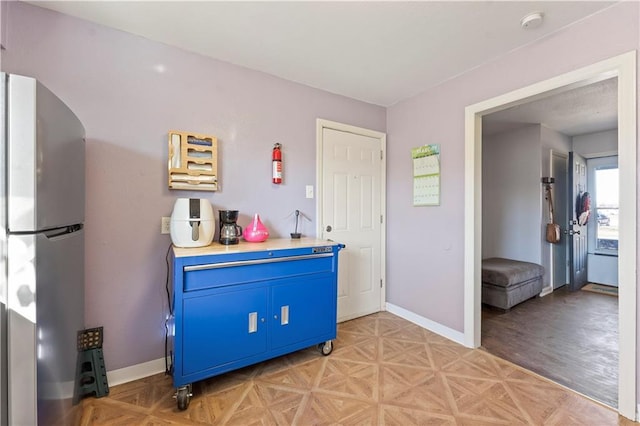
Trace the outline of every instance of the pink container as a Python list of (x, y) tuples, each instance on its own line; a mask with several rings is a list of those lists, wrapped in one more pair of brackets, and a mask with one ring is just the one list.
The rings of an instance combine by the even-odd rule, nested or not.
[(256, 213), (252, 222), (244, 228), (243, 236), (245, 241), (250, 242), (261, 242), (265, 241), (269, 237), (269, 233), (267, 229), (263, 224), (260, 219), (259, 215)]

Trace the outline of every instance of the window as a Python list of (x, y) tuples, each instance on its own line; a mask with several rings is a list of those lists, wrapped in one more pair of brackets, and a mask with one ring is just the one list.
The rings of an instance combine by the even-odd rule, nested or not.
[(618, 250), (619, 231), (618, 221), (619, 217), (619, 175), (617, 166), (601, 166), (594, 169), (595, 187), (595, 198), (591, 200), (595, 205), (596, 245), (596, 250), (602, 252), (610, 252)]

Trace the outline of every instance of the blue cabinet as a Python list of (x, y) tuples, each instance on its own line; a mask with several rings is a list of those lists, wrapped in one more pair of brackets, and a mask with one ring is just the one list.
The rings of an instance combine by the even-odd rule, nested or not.
[(267, 338), (266, 327), (258, 327), (258, 318), (266, 319), (268, 287), (246, 289), (233, 289), (199, 297), (185, 298), (183, 304), (182, 372), (185, 376), (198, 373), (216, 366), (222, 366), (256, 355), (265, 353), (267, 349)]
[[(322, 275), (318, 277), (309, 277), (302, 281), (297, 279), (276, 281), (271, 285), (271, 305), (273, 321), (270, 336), (270, 348), (286, 348), (292, 345), (296, 346), (310, 339), (318, 340), (314, 337), (335, 333), (336, 321), (335, 313), (336, 295), (332, 280)], [(312, 342), (303, 346), (311, 346)]]
[(331, 242), (312, 239), (290, 240), (276, 239), (260, 244), (243, 243), (237, 246), (212, 245), (205, 248), (193, 249), (173, 248), (171, 263), (171, 311), (172, 335), (170, 340), (173, 378), (177, 391), (178, 407), (184, 409), (188, 406), (193, 382), (317, 344), (325, 356), (331, 352), (336, 335), (337, 281), (338, 253), (342, 245)]

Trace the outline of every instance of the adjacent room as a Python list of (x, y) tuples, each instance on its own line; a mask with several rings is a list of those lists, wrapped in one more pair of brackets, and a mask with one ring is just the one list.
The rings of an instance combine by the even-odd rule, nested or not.
[[(544, 274), (538, 285), (515, 296), (510, 305), (502, 305), (483, 293), (483, 348), (613, 407), (617, 407), (618, 377), (618, 308), (617, 304), (618, 270), (618, 216), (619, 212), (617, 166), (617, 79), (605, 80), (488, 115), (483, 118), (483, 259), (505, 258), (544, 266)], [(558, 223), (560, 240), (549, 242), (544, 232), (548, 223)], [(593, 206), (594, 216), (580, 219), (586, 192)], [(567, 174), (576, 170), (583, 182)], [(574, 192), (573, 185), (583, 186)], [(569, 166), (578, 160), (578, 167)]]

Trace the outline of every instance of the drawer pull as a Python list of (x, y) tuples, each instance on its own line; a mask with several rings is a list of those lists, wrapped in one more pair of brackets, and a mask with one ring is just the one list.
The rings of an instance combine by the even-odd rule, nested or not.
[(249, 333), (253, 333), (257, 332), (257, 322), (258, 318), (257, 316), (257, 312), (250, 312), (248, 316), (249, 321), (247, 322), (249, 323), (248, 330)]
[(225, 268), (252, 265), (293, 261), (328, 257), (332, 257), (334, 253), (322, 253), (320, 254), (294, 256), (290, 256), (278, 258), (260, 259), (244, 261), (221, 262), (221, 263), (208, 264), (185, 266), (184, 269), (185, 272), (194, 271)]
[(281, 307), (281, 315), (280, 313), (281, 319), (281, 325), (287, 325), (289, 322), (289, 306), (287, 305), (285, 305)]

